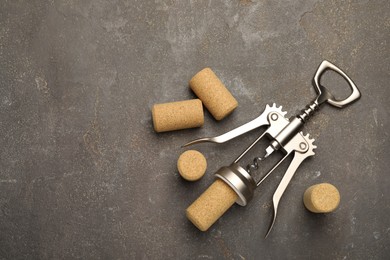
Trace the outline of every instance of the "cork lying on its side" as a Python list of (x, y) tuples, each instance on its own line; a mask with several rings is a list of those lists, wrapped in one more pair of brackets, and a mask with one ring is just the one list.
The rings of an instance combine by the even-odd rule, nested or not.
[(203, 126), (204, 122), (204, 115), (202, 103), (199, 99), (193, 99), (191, 100), (182, 101), (160, 104), (155, 104), (152, 109), (152, 115), (154, 128), (156, 132), (161, 132), (177, 130), (191, 128), (199, 127)]
[(195, 201), (187, 208), (186, 213), (187, 218), (201, 231), (205, 231), (219, 219), (235, 202), (238, 196), (233, 189), (232, 189), (223, 181), (217, 178), (214, 183)]
[(229, 114), (238, 106), (238, 102), (236, 100), (229, 91), (210, 68), (205, 68), (196, 74), (189, 82), (190, 87), (193, 91), (203, 103), (216, 120), (221, 120)]
[(200, 179), (205, 173), (207, 167), (207, 163), (206, 159), (203, 154), (195, 150), (188, 150), (181, 154), (178, 160), (177, 165), (178, 170), (181, 176), (185, 179), (189, 181), (195, 181)]
[(334, 211), (338, 207), (340, 200), (340, 196), (339, 192), (336, 187), (328, 183), (323, 183), (315, 185), (310, 187), (305, 191), (303, 201), (304, 199), (304, 204), (307, 209), (312, 212), (317, 213), (328, 213)]

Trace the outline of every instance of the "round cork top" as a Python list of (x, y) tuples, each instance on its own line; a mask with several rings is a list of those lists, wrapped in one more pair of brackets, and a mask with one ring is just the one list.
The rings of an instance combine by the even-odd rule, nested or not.
[(340, 201), (340, 196), (339, 192), (337, 188), (331, 184), (327, 183), (320, 183), (322, 184), (315, 185), (311, 191), (311, 202), (313, 206), (317, 212), (326, 213), (334, 211), (338, 206)]
[(195, 181), (200, 179), (205, 173), (207, 167), (207, 163), (206, 159), (203, 154), (195, 150), (188, 150), (181, 154), (178, 160), (177, 165), (178, 170), (181, 176), (185, 179), (189, 181)]

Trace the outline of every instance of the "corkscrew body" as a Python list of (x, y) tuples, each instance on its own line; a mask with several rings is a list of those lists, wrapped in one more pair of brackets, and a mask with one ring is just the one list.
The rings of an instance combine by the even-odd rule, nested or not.
[[(297, 169), (304, 160), (309, 157), (314, 156), (314, 139), (311, 139), (308, 134), (305, 135), (300, 131), (303, 126), (314, 113), (319, 110), (320, 106), (325, 103), (341, 108), (355, 101), (360, 97), (360, 93), (357, 87), (347, 75), (333, 64), (327, 61), (323, 61), (319, 67), (314, 77), (314, 87), (319, 95), (297, 115), (289, 119), (286, 116), (287, 112), (283, 111), (281, 106), (271, 105), (267, 105), (261, 115), (249, 122), (226, 133), (219, 136), (208, 138), (201, 138), (190, 142), (183, 146), (191, 145), (204, 142), (223, 143), (260, 127), (267, 126), (266, 130), (228, 166), (220, 168), (215, 174), (216, 177), (222, 180), (232, 188), (238, 196), (236, 202), (238, 205), (245, 206), (252, 199), (256, 188), (287, 158), (291, 155), (294, 156), (292, 160), (280, 182), (273, 196), (273, 219), (266, 236), (269, 234), (275, 222), (279, 203), (283, 194)], [(338, 100), (324, 87), (320, 83), (320, 79), (323, 73), (328, 69), (336, 72), (342, 76), (348, 83), (353, 92), (344, 100)], [(276, 163), (260, 180), (256, 182), (251, 174), (255, 170), (259, 169), (259, 164), (277, 150), (281, 150), (284, 154), (281, 160)], [(247, 154), (265, 135), (271, 140), (268, 146), (265, 150), (265, 155), (261, 157), (255, 157), (252, 164), (243, 167), (239, 164)]]

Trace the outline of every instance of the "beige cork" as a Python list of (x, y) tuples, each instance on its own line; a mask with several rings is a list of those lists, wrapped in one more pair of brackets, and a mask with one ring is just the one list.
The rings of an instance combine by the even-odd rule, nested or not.
[(323, 183), (315, 185), (310, 187), (305, 191), (303, 201), (304, 199), (304, 204), (307, 209), (312, 212), (317, 213), (328, 213), (334, 211), (338, 207), (340, 200), (340, 196), (339, 192), (336, 187), (328, 183)]
[(210, 226), (214, 224), (235, 202), (238, 196), (223, 180), (217, 179), (202, 195), (187, 208), (186, 213), (187, 217), (199, 230), (204, 231), (208, 230)]
[(181, 154), (178, 160), (177, 165), (178, 170), (181, 176), (185, 179), (189, 181), (194, 181), (198, 180), (204, 176), (207, 167), (207, 163), (206, 159), (203, 154), (195, 150), (188, 150)]
[(204, 122), (204, 115), (202, 103), (199, 99), (194, 99), (190, 100), (182, 101), (160, 104), (155, 104), (152, 109), (152, 115), (154, 128), (156, 132), (163, 132), (183, 129), (199, 127), (203, 126)]
[(196, 74), (189, 82), (190, 87), (193, 91), (203, 103), (208, 110), (213, 116), (217, 120), (221, 120), (229, 114), (238, 106), (238, 102), (210, 68), (205, 68)]

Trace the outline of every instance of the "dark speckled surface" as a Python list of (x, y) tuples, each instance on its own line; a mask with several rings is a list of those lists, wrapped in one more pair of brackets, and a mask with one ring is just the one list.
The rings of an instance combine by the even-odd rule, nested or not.
[[(390, 253), (389, 97), (389, 57), (390, 1), (379, 1), (254, 1), (91, 1), (21, 1), (1, 0), (0, 9), (0, 259), (326, 259), (387, 259)], [(267, 103), (275, 102), (283, 106), (291, 116), (315, 97), (311, 81), (317, 67), (324, 58), (330, 60), (347, 72), (362, 91), (362, 99), (342, 110), (324, 106), (303, 130), (316, 139), (316, 156), (304, 162), (296, 174), (282, 199), (275, 227), (266, 241), (264, 236), (271, 219), (271, 198), (284, 169), (277, 172), (256, 191), (255, 198), (247, 207), (234, 206), (206, 233), (201, 233), (186, 220), (184, 210), (213, 180), (212, 172), (229, 163), (258, 135), (258, 131), (223, 145), (200, 145), (195, 148), (207, 155), (209, 167), (204, 178), (196, 183), (184, 182), (176, 171), (176, 161), (182, 150), (181, 145), (197, 137), (217, 135), (244, 123), (259, 115)], [(204, 128), (157, 134), (153, 131), (150, 111), (153, 104), (193, 98), (187, 82), (195, 73), (207, 66), (211, 67), (239, 101), (239, 106), (232, 115), (220, 122), (215, 121), (206, 111)], [(314, 215), (304, 209), (301, 196), (308, 186), (321, 182), (330, 182), (339, 188), (342, 197), (340, 207), (330, 215)], [(346, 95), (344, 82), (333, 73), (327, 73), (323, 80), (325, 86), (341, 86), (333, 90), (339, 95)]]

